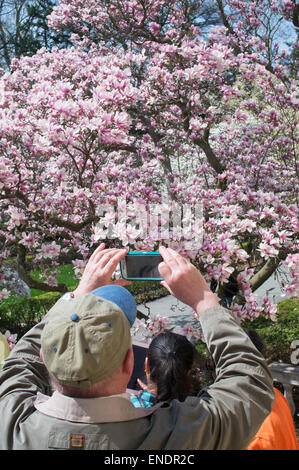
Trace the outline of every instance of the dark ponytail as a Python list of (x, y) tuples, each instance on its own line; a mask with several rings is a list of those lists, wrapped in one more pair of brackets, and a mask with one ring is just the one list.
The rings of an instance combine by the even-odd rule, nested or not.
[(151, 343), (148, 350), (148, 362), (151, 381), (157, 386), (157, 396), (156, 401), (169, 401), (173, 399), (177, 399), (183, 402), (190, 392), (190, 371), (192, 367), (194, 356), (194, 347), (184, 336), (169, 332), (158, 334)]

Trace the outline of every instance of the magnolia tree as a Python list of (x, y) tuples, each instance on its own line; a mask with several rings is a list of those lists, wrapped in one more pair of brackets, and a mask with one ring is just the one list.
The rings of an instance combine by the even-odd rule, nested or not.
[[(262, 314), (275, 320), (276, 308), (267, 296), (259, 303), (253, 293), (284, 263), (290, 274), (290, 282), (283, 286), (286, 293), (293, 294), (298, 287), (297, 208), (296, 116), (298, 101), (294, 71), (295, 45), (283, 51), (272, 41), (278, 23), (293, 32), (296, 6), (293, 1), (217, 1), (219, 24), (203, 34), (199, 23), (206, 2), (186, 0), (178, 2), (155, 0), (62, 0), (49, 18), (51, 27), (72, 32), (73, 47), (63, 50), (40, 50), (35, 56), (18, 59), (0, 81), (0, 159), (1, 261), (16, 256), (20, 275), (30, 287), (65, 292), (67, 287), (57, 283), (55, 270), (62, 255), (72, 253), (75, 271), (80, 273), (94, 244), (104, 241), (109, 245), (153, 250), (162, 242), (192, 259), (210, 281), (217, 283), (217, 294), (222, 298), (229, 279), (234, 281), (239, 289), (231, 307), (241, 319), (253, 319)], [(47, 266), (39, 282), (31, 278), (28, 265), (29, 255), (31, 264)]]

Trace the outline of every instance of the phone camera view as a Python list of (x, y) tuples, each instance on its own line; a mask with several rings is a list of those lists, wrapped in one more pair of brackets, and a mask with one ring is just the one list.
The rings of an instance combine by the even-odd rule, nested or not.
[(158, 267), (159, 263), (163, 261), (162, 255), (147, 255), (129, 256), (131, 255), (125, 257), (125, 273), (127, 278), (156, 279), (161, 279), (161, 275), (159, 272)]

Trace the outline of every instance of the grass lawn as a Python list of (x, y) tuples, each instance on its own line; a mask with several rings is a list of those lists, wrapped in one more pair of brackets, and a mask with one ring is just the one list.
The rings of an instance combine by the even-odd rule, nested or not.
[[(58, 273), (56, 277), (58, 283), (61, 283), (66, 285), (70, 291), (74, 290), (78, 283), (78, 281), (75, 276), (74, 270), (72, 264), (63, 265), (59, 266), (55, 269)], [(32, 278), (37, 281), (44, 282), (40, 275), (44, 270), (35, 270), (30, 273)], [(31, 297), (35, 297), (44, 294), (44, 291), (36, 289), (31, 289)], [(54, 270), (54, 268), (49, 272), (49, 276)]]

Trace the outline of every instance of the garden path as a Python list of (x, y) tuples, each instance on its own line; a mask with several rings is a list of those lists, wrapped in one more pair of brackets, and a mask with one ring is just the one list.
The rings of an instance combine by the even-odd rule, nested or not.
[[(165, 297), (139, 305), (138, 308), (142, 313), (149, 315), (152, 317), (158, 314), (162, 316), (166, 316), (169, 318), (171, 326), (175, 332), (180, 333), (182, 328), (186, 327), (188, 325), (194, 326), (197, 324), (197, 320), (193, 318), (192, 309), (170, 295)], [(274, 303), (278, 303), (286, 298), (284, 295), (280, 285), (280, 279), (287, 281), (289, 276), (285, 270), (281, 269), (278, 275), (275, 273), (260, 287), (254, 292), (258, 299), (261, 303), (266, 293)]]

